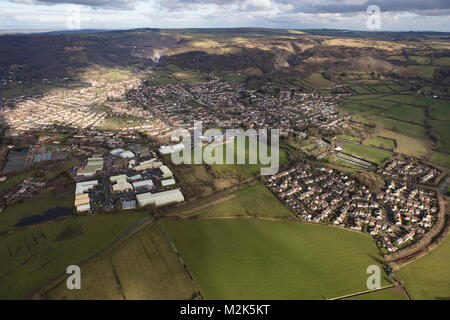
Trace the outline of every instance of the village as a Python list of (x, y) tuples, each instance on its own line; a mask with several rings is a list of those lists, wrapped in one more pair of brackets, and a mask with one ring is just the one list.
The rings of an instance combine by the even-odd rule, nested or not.
[(367, 232), (380, 241), (379, 242), (386, 252), (394, 252), (420, 239), (434, 224), (439, 207), (435, 191), (431, 191), (405, 182), (395, 182), (387, 179), (380, 193), (371, 192), (369, 188), (348, 176), (331, 168), (317, 167), (307, 162), (303, 162), (288, 170), (278, 173), (268, 179), (268, 186), (279, 198), (286, 205), (302, 220), (318, 223), (330, 223), (334, 225), (360, 231)]

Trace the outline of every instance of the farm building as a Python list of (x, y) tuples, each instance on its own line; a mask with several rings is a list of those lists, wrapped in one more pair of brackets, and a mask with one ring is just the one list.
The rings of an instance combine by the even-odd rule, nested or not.
[(151, 192), (137, 195), (137, 200), (140, 207), (150, 205), (161, 206), (173, 203), (184, 202), (184, 197), (180, 189), (176, 189), (152, 194)]

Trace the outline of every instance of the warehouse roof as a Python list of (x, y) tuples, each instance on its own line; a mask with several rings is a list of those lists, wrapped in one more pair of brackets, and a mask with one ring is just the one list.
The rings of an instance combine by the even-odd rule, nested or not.
[(153, 185), (154, 185), (152, 180), (150, 179), (146, 180), (145, 180), (134, 182), (133, 185), (134, 188), (145, 187), (143, 186), (149, 187), (153, 187)]

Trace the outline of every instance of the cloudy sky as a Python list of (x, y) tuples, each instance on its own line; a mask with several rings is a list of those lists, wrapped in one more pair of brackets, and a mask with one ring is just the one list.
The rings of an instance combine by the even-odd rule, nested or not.
[(450, 31), (450, 0), (233, 0), (229, 1), (215, 0), (0, 0), (0, 30), (11, 29), (91, 29), (124, 29), (145, 27), (154, 28), (219, 27), (257, 27), (302, 29), (311, 28), (330, 28), (360, 30), (368, 30), (367, 20), (371, 18), (372, 26), (377, 26), (378, 18), (367, 13), (367, 8), (371, 5), (377, 5), (380, 9), (380, 30), (411, 31)]

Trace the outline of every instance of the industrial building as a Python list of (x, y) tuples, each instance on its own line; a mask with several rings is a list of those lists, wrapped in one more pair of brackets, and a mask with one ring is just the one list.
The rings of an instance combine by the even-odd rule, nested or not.
[(158, 207), (160, 206), (167, 205), (173, 203), (184, 202), (184, 197), (180, 189), (175, 189), (171, 190), (152, 194), (153, 193), (148, 193), (140, 194), (136, 196), (139, 206), (142, 207), (149, 205), (154, 205)]
[(91, 209), (90, 204), (84, 204), (86, 205), (77, 206), (77, 212), (85, 212), (90, 210)]
[(121, 153), (120, 152), (120, 157), (124, 158), (125, 159), (130, 159), (135, 157), (134, 153), (130, 151), (125, 151)]
[(80, 182), (76, 184), (75, 194), (78, 195), (78, 194), (82, 194), (86, 192), (99, 184), (97, 180), (93, 180), (91, 181)]
[(127, 176), (125, 175), (119, 175), (115, 176), (112, 176), (110, 177), (110, 181), (115, 184), (112, 185), (113, 192), (122, 192), (133, 189), (133, 186), (129, 183), (127, 181)]
[(135, 209), (136, 207), (136, 201), (134, 200), (131, 200), (127, 201), (122, 201), (121, 203), (123, 211), (124, 210), (128, 210)]
[(174, 145), (162, 146), (159, 148), (159, 152), (164, 155), (173, 153), (178, 152), (179, 152), (185, 149), (185, 145), (181, 143)]
[(103, 166), (104, 162), (102, 157), (97, 155), (92, 157), (88, 159), (88, 161), (86, 165), (83, 169), (78, 169), (77, 175), (80, 176), (91, 176), (95, 175), (97, 171), (99, 171), (103, 170)]
[(161, 180), (161, 184), (163, 187), (171, 185), (173, 185), (177, 182), (174, 181), (176, 180), (172, 178), (164, 180)]
[(151, 160), (145, 161), (140, 163), (139, 165), (134, 168), (137, 171), (144, 171), (146, 170), (158, 168), (162, 166), (163, 164), (162, 162), (156, 161), (153, 159)]
[(161, 170), (161, 171), (163, 175), (162, 178), (169, 178), (173, 177), (173, 173), (172, 172), (167, 166), (163, 165), (158, 168)]
[(133, 184), (133, 188), (136, 189), (152, 188), (154, 185), (152, 180), (150, 179), (146, 180), (145, 180), (134, 182)]

